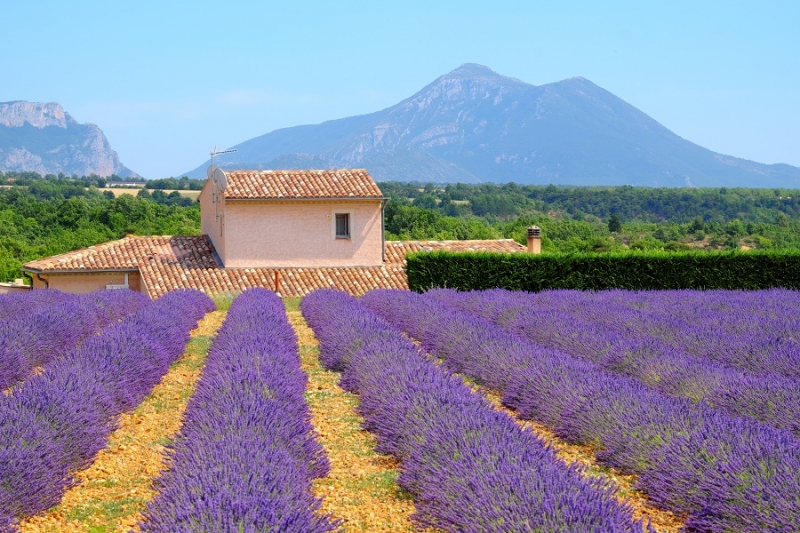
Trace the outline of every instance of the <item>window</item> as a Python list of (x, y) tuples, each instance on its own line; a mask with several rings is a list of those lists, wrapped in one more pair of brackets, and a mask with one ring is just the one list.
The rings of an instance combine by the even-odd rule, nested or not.
[(350, 213), (335, 213), (335, 237), (338, 239), (350, 239)]

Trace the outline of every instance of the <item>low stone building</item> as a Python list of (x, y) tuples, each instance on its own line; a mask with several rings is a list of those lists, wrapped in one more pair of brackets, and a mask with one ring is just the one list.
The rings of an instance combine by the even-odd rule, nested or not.
[(408, 288), (404, 267), (407, 252), (428, 250), (524, 252), (524, 247), (512, 240), (430, 241), (384, 241), (383, 208), (386, 200), (366, 170), (337, 170), (333, 171), (236, 171), (224, 173), (227, 183), (209, 180), (200, 195), (202, 230), (201, 236), (131, 236), (79, 250), (26, 263), (23, 269), (33, 277), (33, 289), (52, 288), (68, 292), (89, 292), (100, 289), (131, 288), (155, 298), (175, 289), (192, 288), (209, 293), (236, 292), (252, 287), (262, 287), (277, 291), (283, 296), (302, 296), (318, 288), (333, 287), (358, 295), (377, 288)]

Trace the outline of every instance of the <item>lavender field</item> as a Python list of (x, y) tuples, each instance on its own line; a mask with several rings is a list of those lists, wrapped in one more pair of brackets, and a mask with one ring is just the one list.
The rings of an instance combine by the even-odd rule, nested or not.
[(183, 531), (274, 531), (304, 533), (321, 533), (335, 530), (337, 523), (319, 512), (320, 501), (311, 494), (311, 480), (328, 472), (327, 458), (315, 438), (304, 396), (306, 377), (300, 368), (295, 335), (287, 320), (282, 301), (270, 291), (252, 288), (236, 299), (209, 353), (203, 376), (187, 409), (184, 425), (171, 453), (171, 468), (157, 482), (159, 494), (148, 507), (141, 531), (156, 533)]
[[(55, 505), (67, 489), (75, 483), (73, 474), (90, 463), (93, 457), (103, 448), (119, 414), (135, 407), (148, 393), (183, 350), (190, 330), (213, 305), (208, 297), (198, 292), (174, 292), (154, 302), (140, 300), (125, 290), (113, 293), (99, 293), (88, 298), (97, 305), (95, 316), (100, 317), (102, 308), (106, 310), (107, 327), (94, 336), (80, 335), (86, 339), (76, 347), (74, 338), (60, 339), (54, 348), (66, 352), (47, 364), (43, 373), (28, 378), (23, 385), (0, 397), (0, 531), (15, 531), (15, 522)], [(82, 315), (72, 312), (53, 324), (55, 332), (75, 327)], [(32, 293), (35, 298), (66, 299), (65, 305), (85, 305), (84, 298), (51, 294), (44, 296)], [(126, 315), (121, 309), (134, 302), (141, 308), (122, 320), (111, 324), (113, 318)], [(48, 306), (46, 302), (34, 307), (33, 314)], [(15, 331), (11, 340), (20, 340)], [(97, 328), (94, 319), (88, 322)]]
[[(376, 461), (396, 465), (398, 475), (389, 481), (414, 505), (409, 527), (390, 531), (507, 532), (659, 532), (604, 474), (589, 473), (590, 467), (629, 477), (650, 506), (671, 513), (684, 532), (800, 532), (800, 358), (798, 324), (800, 296), (792, 291), (726, 292), (721, 291), (601, 292), (554, 291), (531, 294), (498, 290), (463, 293), (439, 289), (423, 294), (394, 290), (373, 291), (358, 299), (327, 288), (310, 294), (298, 304), (320, 347), (315, 357), (356, 400), (353, 417), (375, 440)], [(345, 497), (336, 489), (318, 490), (335, 462), (350, 460), (323, 420), (337, 416), (342, 402), (320, 414), (319, 406), (332, 392), (319, 396), (313, 417), (308, 402), (320, 389), (310, 384), (297, 331), (288, 320), (283, 301), (267, 290), (253, 289), (238, 296), (210, 335), (199, 381), (189, 390), (185, 412), (158, 414), (181, 418), (164, 456), (163, 470), (149, 481), (155, 491), (130, 520), (138, 532), (281, 531), (310, 532), (376, 530), (356, 526), (336, 510)], [(215, 306), (199, 292), (175, 292), (151, 302), (125, 290), (80, 296), (44, 291), (0, 299), (0, 367), (6, 387), (0, 399), (0, 531), (41, 531), (21, 522), (54, 506), (78, 481), (77, 477), (107, 445), (120, 414), (139, 406), (183, 353), (192, 327)], [(564, 460), (525, 420), (546, 428), (560, 441), (587, 449), (593, 466)], [(348, 478), (354, 501), (369, 487)], [(500, 396), (505, 412), (490, 399)]]
[(56, 360), (87, 337), (98, 332), (107, 326), (144, 307), (150, 301), (144, 295), (132, 291), (100, 292), (83, 295), (71, 295), (54, 290), (0, 296), (0, 390), (5, 390), (31, 375), (37, 367), (43, 367)]
[[(638, 486), (658, 505), (685, 516), (688, 531), (800, 531), (800, 461), (791, 370), (796, 357), (794, 318), (800, 303), (795, 292), (781, 291), (742, 293), (707, 292), (599, 293), (557, 292), (527, 294), (492, 291), (465, 294), (441, 290), (422, 295), (400, 291), (376, 291), (361, 298), (365, 306), (420, 341), (422, 349), (442, 359), (444, 368), (470, 377), (503, 395), (503, 402), (524, 417), (545, 424), (564, 440), (594, 445), (598, 461), (638, 475)], [(704, 341), (718, 346), (704, 347)]]

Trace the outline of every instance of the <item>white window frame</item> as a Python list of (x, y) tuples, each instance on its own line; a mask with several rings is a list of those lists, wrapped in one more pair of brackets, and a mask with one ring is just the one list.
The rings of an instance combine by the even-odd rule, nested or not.
[[(341, 209), (332, 209), (331, 219), (332, 221), (331, 230), (333, 239), (338, 240), (352, 240), (354, 217), (353, 210)], [(348, 215), (348, 234), (346, 237), (337, 235), (336, 215)]]

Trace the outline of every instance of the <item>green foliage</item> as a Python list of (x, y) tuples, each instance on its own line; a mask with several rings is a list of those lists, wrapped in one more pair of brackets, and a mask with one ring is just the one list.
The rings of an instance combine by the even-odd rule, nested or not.
[[(709, 188), (655, 188), (624, 186), (610, 187), (587, 187), (544, 185), (490, 184), (471, 185), (455, 184), (436, 186), (430, 184), (381, 182), (381, 190), (391, 199), (407, 203), (423, 196), (431, 197), (420, 201), (418, 206), (438, 210), (441, 214), (450, 216), (471, 215), (507, 220), (520, 215), (555, 214), (563, 218), (583, 219), (587, 215), (597, 220), (608, 221), (613, 214), (621, 220), (656, 223), (670, 221), (677, 224), (694, 224), (692, 231), (702, 230), (705, 223), (711, 221), (725, 224), (734, 219), (749, 222), (785, 223), (787, 219), (800, 217), (800, 191), (779, 189)], [(431, 200), (439, 201), (434, 207)]]
[(175, 205), (187, 207), (197, 202), (187, 197), (183, 197), (178, 191), (173, 191), (168, 194), (160, 189), (156, 189), (151, 193), (146, 187), (137, 192), (137, 198), (149, 199), (159, 204), (171, 206)]
[[(77, 249), (120, 238), (127, 234), (150, 235), (185, 235), (198, 234), (200, 229), (199, 205), (193, 202), (191, 206), (160, 204), (150, 199), (124, 194), (117, 198), (104, 194), (93, 185), (94, 181), (53, 176), (46, 178), (27, 175), (15, 177), (14, 186), (0, 190), (0, 282), (22, 277), (21, 266), (28, 261)], [(19, 181), (27, 182), (27, 186), (18, 186)], [(159, 191), (165, 198), (171, 196)]]
[(161, 190), (201, 190), (206, 180), (204, 179), (192, 179), (184, 176), (179, 179), (173, 177), (153, 180), (148, 180), (145, 185), (146, 189)]
[(616, 214), (612, 214), (608, 222), (608, 227), (609, 231), (613, 233), (622, 231), (622, 226), (621, 222), (619, 218)]
[(385, 219), (386, 239), (391, 240), (432, 240), (496, 239), (500, 237), (500, 233), (483, 220), (473, 217), (463, 217), (459, 218), (444, 216), (436, 211), (402, 203), (398, 201), (390, 201), (385, 208)]
[(690, 249), (713, 251), (740, 249), (800, 250), (800, 195), (793, 191), (754, 189), (653, 189), (641, 187), (577, 187), (498, 185), (491, 184), (471, 185), (459, 184), (442, 186), (381, 182), (382, 190), (391, 200), (387, 206), (387, 239), (465, 239), (506, 237), (525, 244), (527, 225), (537, 225), (542, 228), (542, 251), (565, 253), (638, 250), (680, 251)]
[(410, 289), (421, 292), (433, 287), (448, 287), (463, 290), (479, 290), (498, 287), (514, 290), (537, 291), (552, 289), (600, 290), (614, 288), (637, 290), (678, 289), (745, 289), (750, 290), (778, 287), (800, 289), (800, 252), (741, 252), (735, 251), (712, 253), (684, 252), (669, 252), (581, 254), (518, 254), (427, 252), (411, 254), (407, 257), (407, 270)]

